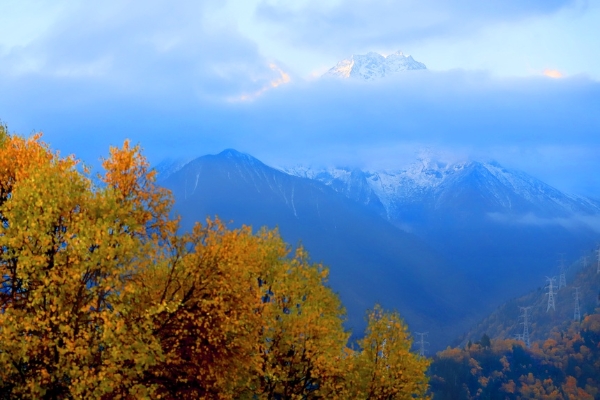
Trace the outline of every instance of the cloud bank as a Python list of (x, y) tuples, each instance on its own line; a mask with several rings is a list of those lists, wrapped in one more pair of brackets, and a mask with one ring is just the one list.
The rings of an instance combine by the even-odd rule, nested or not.
[(260, 20), (277, 27), (277, 35), (286, 39), (296, 46), (316, 47), (338, 52), (342, 55), (351, 54), (358, 49), (389, 46), (394, 46), (398, 43), (408, 43), (435, 37), (448, 37), (472, 34), (491, 24), (553, 13), (565, 7), (577, 5), (577, 0), (537, 0), (531, 1), (505, 0), (494, 0), (483, 2), (472, 0), (461, 0), (455, 1), (433, 0), (370, 1), (354, 0), (328, 1), (313, 0), (293, 3), (283, 0), (261, 1), (257, 9), (257, 15)]
[(144, 3), (109, 1), (101, 4), (86, 2), (65, 11), (48, 32), (25, 46), (16, 46), (3, 56), (0, 71), (5, 81), (17, 81), (17, 85), (28, 86), (36, 79), (66, 85), (75, 81), (88, 85), (98, 84), (105, 88), (124, 95), (137, 92), (162, 96), (167, 91), (203, 97), (219, 96), (258, 89), (279, 75), (258, 52), (255, 44), (241, 36), (232, 26), (210, 21), (210, 9), (219, 7), (219, 1), (212, 0), (204, 2), (184, 2), (175, 7), (165, 1), (152, 1)]
[(575, 214), (569, 217), (555, 218), (545, 218), (537, 216), (531, 213), (517, 216), (512, 216), (499, 213), (491, 213), (487, 216), (492, 220), (499, 223), (514, 225), (526, 225), (543, 227), (550, 226), (560, 226), (569, 230), (591, 229), (597, 233), (600, 233), (600, 217), (596, 215), (591, 215)]
[[(167, 1), (151, 1), (142, 7), (133, 2), (80, 3), (66, 10), (44, 36), (0, 54), (0, 117), (12, 129), (26, 135), (33, 130), (44, 130), (46, 140), (65, 153), (75, 153), (94, 166), (110, 145), (119, 145), (126, 137), (142, 144), (153, 163), (165, 157), (194, 157), (232, 147), (254, 155), (272, 165), (303, 163), (356, 165), (375, 168), (400, 166), (412, 161), (419, 150), (428, 146), (449, 153), (496, 159), (510, 167), (520, 168), (563, 189), (600, 196), (600, 180), (594, 172), (600, 169), (600, 116), (596, 109), (600, 101), (600, 83), (581, 75), (557, 79), (541, 76), (525, 78), (494, 78), (485, 72), (457, 70), (444, 72), (416, 71), (373, 83), (321, 79), (303, 82), (283, 66), (261, 55), (256, 44), (240, 34), (233, 23), (211, 20), (212, 12), (224, 5), (220, 0), (184, 2), (175, 7)], [(367, 9), (364, 2), (350, 0), (322, 6), (310, 1), (304, 2), (288, 22), (291, 30), (307, 15), (324, 21), (319, 35), (327, 42), (326, 30), (335, 28), (339, 39), (353, 25), (335, 27), (336, 13), (347, 12), (349, 20), (363, 12), (366, 22), (357, 35), (385, 14), (390, 16), (380, 23), (394, 27), (393, 14), (407, 12), (428, 14), (420, 18), (404, 18), (418, 25), (435, 26), (433, 19), (438, 10), (457, 30), (462, 18), (486, 21), (553, 12), (572, 3), (568, 1), (493, 2), (497, 14), (466, 0), (447, 5), (436, 0), (421, 2), (378, 2)], [(282, 3), (272, 2), (261, 5), (260, 18), (271, 18), (287, 9)]]

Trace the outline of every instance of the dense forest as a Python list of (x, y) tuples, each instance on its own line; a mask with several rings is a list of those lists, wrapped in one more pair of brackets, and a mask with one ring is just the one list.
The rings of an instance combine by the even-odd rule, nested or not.
[(434, 356), (430, 370), (430, 392), (437, 399), (600, 399), (600, 312), (598, 294), (600, 286), (600, 274), (597, 262), (592, 262), (597, 251), (589, 251), (579, 260), (558, 270), (559, 275), (550, 288), (551, 275), (546, 278), (547, 285), (538, 288), (520, 297), (509, 300), (458, 340), (458, 345), (440, 352)]
[(463, 348), (449, 348), (439, 353), (434, 357), (430, 370), (430, 390), (436, 399), (600, 399), (600, 314), (596, 313), (585, 317), (581, 323), (573, 322), (566, 331), (554, 330), (545, 341), (533, 342), (528, 349), (523, 342), (510, 339), (490, 339), (485, 333), (480, 340), (474, 343), (470, 342)]

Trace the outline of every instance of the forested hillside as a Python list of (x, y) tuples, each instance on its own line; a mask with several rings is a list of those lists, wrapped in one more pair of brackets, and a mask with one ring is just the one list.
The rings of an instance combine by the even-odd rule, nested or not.
[(555, 270), (558, 274), (552, 288), (553, 295), (550, 299), (550, 275), (543, 285), (524, 296), (508, 301), (461, 338), (457, 347), (447, 349), (434, 356), (430, 370), (431, 391), (436, 399), (600, 399), (600, 307), (598, 303), (598, 291), (600, 287), (600, 275), (595, 251), (590, 251), (579, 260), (561, 269)]
[(430, 368), (431, 390), (435, 399), (553, 399), (600, 399), (600, 314), (588, 315), (581, 323), (573, 322), (566, 331), (554, 330), (546, 340), (532, 343), (530, 348), (526, 348), (523, 342), (510, 339), (491, 339), (486, 334), (476, 343), (469, 342), (464, 348), (450, 348), (437, 354), (434, 358)]
[[(565, 332), (578, 315), (580, 320), (587, 315), (593, 314), (600, 303), (600, 276), (596, 249), (588, 252), (580, 259), (564, 267), (564, 287), (560, 285), (560, 278), (561, 270), (557, 268), (549, 268), (547, 276), (539, 276), (539, 287), (523, 296), (509, 300), (492, 313), (459, 339), (456, 344), (463, 346), (469, 341), (477, 341), (484, 333), (495, 339), (505, 339), (516, 338), (524, 332), (524, 315), (526, 310), (529, 334), (531, 341), (544, 341), (556, 328)], [(553, 299), (549, 298), (549, 282), (548, 278), (553, 279)]]

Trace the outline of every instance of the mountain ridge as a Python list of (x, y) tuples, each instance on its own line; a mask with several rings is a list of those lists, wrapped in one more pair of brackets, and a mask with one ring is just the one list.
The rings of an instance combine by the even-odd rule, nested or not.
[(546, 277), (540, 276), (538, 288), (516, 298), (510, 299), (456, 340), (455, 345), (463, 346), (470, 340), (474, 342), (484, 334), (493, 339), (507, 339), (516, 338), (524, 332), (522, 307), (528, 307), (528, 324), (530, 341), (538, 341), (545, 340), (554, 329), (565, 331), (573, 321), (580, 322), (586, 316), (600, 312), (600, 295), (598, 291), (600, 284), (600, 275), (597, 258), (598, 250), (593, 248), (578, 259), (561, 269), (555, 267), (548, 269), (547, 276), (557, 278), (563, 272), (565, 277), (565, 286), (560, 287), (559, 279), (555, 282), (553, 301), (549, 302)]
[(475, 315), (462, 311), (467, 300), (462, 293), (469, 292), (474, 297), (478, 291), (467, 291), (468, 279), (452, 271), (447, 261), (417, 237), (401, 230), (368, 209), (319, 182), (286, 174), (242, 153), (230, 150), (214, 155), (204, 156), (196, 159), (161, 181), (162, 185), (171, 190), (175, 198), (175, 212), (182, 217), (182, 229), (189, 230), (196, 221), (204, 221), (207, 216), (217, 216), (234, 228), (243, 224), (258, 227), (277, 228), (286, 242), (294, 244), (301, 243), (308, 251), (312, 259), (327, 265), (330, 270), (329, 283), (339, 294), (348, 311), (349, 326), (359, 335), (364, 327), (364, 311), (378, 303), (387, 308), (398, 310), (415, 329), (439, 325), (438, 332), (429, 339), (440, 348), (465, 329), (468, 321), (474, 321)]
[[(388, 171), (370, 171), (339, 169), (314, 171), (309, 168), (288, 169), (289, 173), (294, 173), (320, 180), (334, 189), (369, 208), (402, 229), (417, 235), (448, 259), (453, 260), (456, 270), (471, 275), (492, 298), (504, 296), (517, 296), (532, 288), (527, 282), (533, 282), (546, 267), (555, 261), (553, 256), (557, 251), (564, 252), (567, 257), (574, 257), (598, 240), (600, 229), (600, 203), (592, 199), (566, 194), (520, 171), (514, 171), (492, 162), (469, 161), (454, 163), (444, 163), (425, 158), (402, 170)], [(521, 279), (513, 282), (510, 277), (517, 273)]]
[[(572, 227), (527, 221), (527, 217), (541, 195), (543, 210), (534, 218), (566, 220), (574, 209), (587, 210), (595, 216), (596, 203), (573, 196), (562, 197), (561, 192), (526, 174), (514, 173), (496, 163), (465, 163), (447, 164), (426, 159), (402, 171), (365, 171), (351, 168), (326, 170), (299, 167), (294, 171), (273, 168), (247, 154), (228, 149), (218, 154), (199, 157), (161, 179), (160, 183), (173, 191), (184, 229), (210, 215), (218, 215), (226, 222), (279, 229), (287, 243), (303, 243), (313, 258), (331, 267), (331, 284), (347, 305), (352, 326), (359, 331), (364, 310), (377, 302), (386, 307), (397, 308), (415, 330), (439, 330), (430, 337), (433, 347), (443, 347), (509, 298), (525, 294), (555, 261), (554, 256), (558, 250), (571, 257), (598, 240), (598, 234), (587, 227)], [(382, 193), (400, 194), (399, 201)], [(505, 213), (507, 209), (526, 213)], [(474, 300), (485, 294), (486, 301)], [(410, 188), (398, 185), (410, 182)]]
[[(440, 197), (449, 196), (452, 187), (469, 173), (479, 179), (485, 178), (488, 183), (493, 181), (496, 187), (488, 189), (495, 199), (491, 199), (498, 207), (519, 212), (530, 212), (535, 211), (543, 215), (544, 208), (554, 215), (558, 212), (565, 216), (573, 213), (592, 214), (600, 214), (600, 202), (581, 196), (566, 194), (523, 172), (506, 168), (495, 162), (467, 161), (451, 164), (420, 160), (405, 169), (389, 170), (364, 170), (343, 167), (326, 169), (322, 168), (314, 169), (302, 167), (283, 168), (282, 170), (290, 174), (318, 180), (343, 193), (353, 193), (356, 198), (356, 191), (365, 191), (362, 196), (377, 196), (374, 200), (384, 205), (387, 217), (394, 220), (394, 209), (398, 203), (403, 204), (414, 202), (433, 202), (432, 207), (440, 207)], [(518, 195), (518, 199), (508, 196), (508, 192)]]
[(360, 79), (370, 81), (384, 78), (404, 71), (421, 70), (426, 70), (426, 65), (415, 60), (409, 55), (405, 55), (400, 51), (386, 56), (373, 52), (369, 52), (363, 55), (354, 55), (337, 63), (337, 64), (326, 72), (323, 76), (327, 77), (348, 78)]

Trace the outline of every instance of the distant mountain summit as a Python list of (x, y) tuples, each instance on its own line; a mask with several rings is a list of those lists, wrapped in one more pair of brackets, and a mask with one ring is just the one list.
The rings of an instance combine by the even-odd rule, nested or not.
[(430, 332), (431, 348), (443, 346), (508, 299), (519, 296), (540, 285), (545, 276), (551, 276), (559, 253), (566, 259), (573, 259), (598, 244), (600, 227), (600, 202), (566, 194), (522, 172), (505, 168), (496, 163), (472, 161), (445, 163), (426, 156), (403, 170), (371, 171), (347, 168), (328, 169), (298, 168), (284, 170), (271, 168), (249, 155), (230, 149), (216, 155), (204, 156), (187, 163), (169, 162), (157, 169), (162, 185), (171, 190), (175, 198), (175, 210), (182, 218), (182, 229), (191, 229), (195, 221), (203, 221), (207, 215), (218, 215), (225, 221), (235, 221), (235, 226), (242, 225), (277, 227), (287, 243), (302, 243), (314, 259), (331, 267), (330, 284), (339, 293), (348, 311), (349, 325), (359, 332), (364, 328), (364, 310), (376, 303), (399, 310), (412, 328)]
[(421, 159), (404, 170), (386, 170), (372, 171), (347, 168), (313, 169), (301, 167), (296, 167), (285, 170), (289, 174), (317, 180), (352, 199), (369, 207), (387, 219), (393, 221), (404, 221), (412, 219), (406, 214), (415, 214), (415, 207), (421, 208), (417, 214), (422, 214), (425, 209), (429, 213), (451, 213), (462, 209), (479, 216), (496, 217), (500, 214), (517, 215), (531, 214), (541, 218), (565, 218), (574, 214), (587, 215), (600, 215), (600, 203), (583, 197), (566, 194), (520, 171), (507, 169), (495, 162), (469, 161), (449, 164), (427, 159)]
[(354, 55), (347, 59), (341, 61), (327, 72), (323, 76), (330, 76), (342, 78), (352, 78), (366, 80), (370, 81), (390, 76), (402, 71), (417, 70), (421, 70), (426, 69), (425, 64), (414, 60), (411, 55), (405, 55), (400, 51), (387, 56), (383, 56), (374, 52), (370, 52), (364, 55)]
[(598, 240), (600, 203), (592, 199), (566, 194), (520, 171), (510, 170), (494, 162), (467, 161), (449, 164), (429, 159), (422, 159), (404, 170), (369, 171), (349, 168), (319, 169), (301, 168), (287, 169), (288, 173), (318, 181), (373, 211), (397, 226), (420, 237), (449, 260), (455, 260), (456, 270), (469, 274), (492, 299), (519, 295), (531, 289), (531, 283), (546, 275), (548, 266), (555, 264), (557, 252), (565, 253), (566, 257), (574, 257)]
[(467, 328), (463, 309), (474, 301), (477, 290), (469, 290), (471, 285), (451, 268), (450, 263), (418, 237), (399, 229), (359, 203), (351, 200), (320, 182), (291, 175), (270, 167), (250, 155), (229, 148), (218, 154), (199, 157), (177, 169), (168, 167), (169, 174), (160, 183), (172, 191), (175, 201), (174, 211), (181, 216), (181, 229), (190, 230), (197, 221), (204, 222), (207, 216), (217, 215), (225, 222), (233, 221), (231, 226), (250, 225), (257, 229), (263, 226), (277, 228), (284, 239), (293, 246), (300, 243), (308, 250), (313, 260), (322, 262), (330, 268), (329, 284), (338, 292), (348, 312), (348, 324), (358, 336), (363, 329), (366, 308), (378, 303), (387, 308), (397, 309), (414, 328), (440, 326), (428, 337), (435, 347), (443, 347)]

